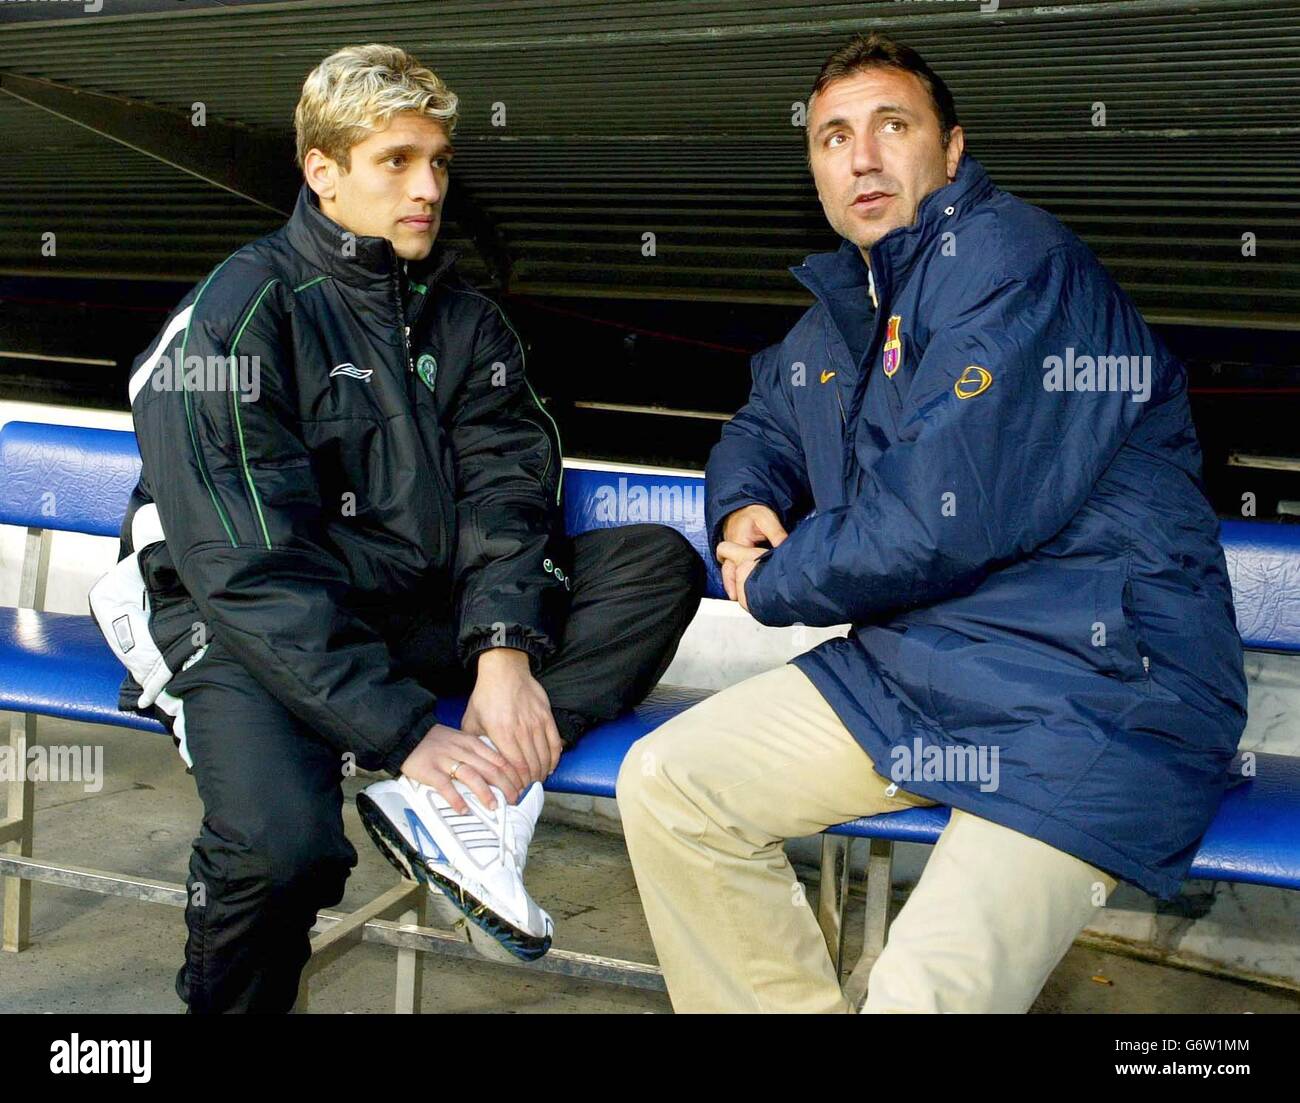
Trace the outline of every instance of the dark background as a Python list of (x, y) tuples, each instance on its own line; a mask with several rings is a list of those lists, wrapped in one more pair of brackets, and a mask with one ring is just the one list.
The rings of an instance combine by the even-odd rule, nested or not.
[[(449, 237), (464, 253), (466, 274), (499, 297), (529, 344), (529, 374), (561, 427), (565, 454), (698, 468), (748, 389), (748, 356), (784, 333), (810, 301), (785, 268), (835, 244), (823, 221), (791, 116), (825, 56), (857, 29), (881, 29), (918, 48), (952, 86), (971, 150), (1001, 185), (1057, 214), (1094, 248), (1188, 367), (1209, 492), (1220, 514), (1240, 517), (1242, 493), (1254, 492), (1261, 519), (1300, 509), (1300, 453), (1295, 426), (1300, 390), (1300, 155), (1300, 6), (1221, 0), (1202, 3), (1090, 1), (1047, 8), (1013, 0), (986, 14), (974, 3), (835, 4), (748, 2), (485, 2), (106, 3), (98, 14), (78, 4), (0, 4), (0, 396), (124, 409), (127, 369), (189, 286), (237, 246), (275, 227), (292, 198), (291, 117), (303, 76), (323, 55), (348, 42), (389, 41), (412, 50), (462, 96)], [(57, 257), (40, 255), (45, 232), (57, 234)], [(1256, 234), (1256, 256), (1242, 256), (1242, 233)], [(208, 125), (192, 127), (193, 103), (203, 102)], [(641, 255), (645, 232), (656, 234), (656, 256)], [(495, 104), (505, 105), (507, 126), (490, 125)]]

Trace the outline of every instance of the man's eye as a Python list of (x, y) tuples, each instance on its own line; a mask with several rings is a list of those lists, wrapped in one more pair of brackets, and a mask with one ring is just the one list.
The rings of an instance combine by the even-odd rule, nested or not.
[(399, 167), (405, 163), (405, 157), (402, 155), (394, 155), (388, 159), (388, 163), (395, 167)]
[(841, 143), (847, 137), (841, 133), (837, 133), (831, 135), (826, 142), (827, 147), (833, 147)]
[(451, 162), (450, 158), (444, 157), (433, 158), (433, 163), (435, 167), (441, 170), (445, 170), (449, 168)]
[(896, 133), (901, 132), (906, 129), (906, 123), (900, 119), (889, 119), (883, 124), (887, 128), (896, 128), (892, 132)]

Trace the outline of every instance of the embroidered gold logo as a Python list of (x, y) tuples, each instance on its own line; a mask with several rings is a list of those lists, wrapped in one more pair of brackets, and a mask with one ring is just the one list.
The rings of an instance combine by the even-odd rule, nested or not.
[(985, 368), (971, 364), (965, 369), (954, 385), (955, 394), (960, 399), (968, 399), (981, 394), (989, 388), (993, 380), (991, 373)]

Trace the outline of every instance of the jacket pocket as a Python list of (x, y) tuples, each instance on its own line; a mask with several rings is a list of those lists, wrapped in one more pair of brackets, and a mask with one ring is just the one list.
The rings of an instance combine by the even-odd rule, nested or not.
[(1146, 684), (1149, 676), (1149, 660), (1141, 643), (1137, 622), (1131, 614), (1128, 572), (1124, 569), (1108, 569), (1099, 572), (1096, 589), (1096, 604), (1097, 614), (1092, 626), (1091, 641), (1102, 672), (1126, 682)]
[(542, 485), (552, 492), (552, 484), (547, 480), (551, 473), (554, 456), (554, 450), (550, 435), (541, 424), (531, 419), (522, 418), (523, 421), (537, 429), (543, 440), (543, 446), (540, 451), (541, 457), (540, 464), (534, 462), (533, 466), (535, 474)]

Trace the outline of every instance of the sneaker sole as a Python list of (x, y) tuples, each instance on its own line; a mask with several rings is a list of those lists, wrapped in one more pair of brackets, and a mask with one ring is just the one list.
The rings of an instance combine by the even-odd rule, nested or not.
[[(461, 915), (476, 927), (487, 934), (514, 958), (525, 961), (537, 960), (549, 951), (552, 941), (550, 936), (538, 937), (522, 931), (451, 879), (427, 867), (425, 860), (383, 813), (375, 802), (363, 792), (356, 795), (356, 806), (366, 831), (392, 865), (404, 878), (422, 883), (434, 890)], [(478, 941), (470, 937), (481, 954), (484, 949)]]

